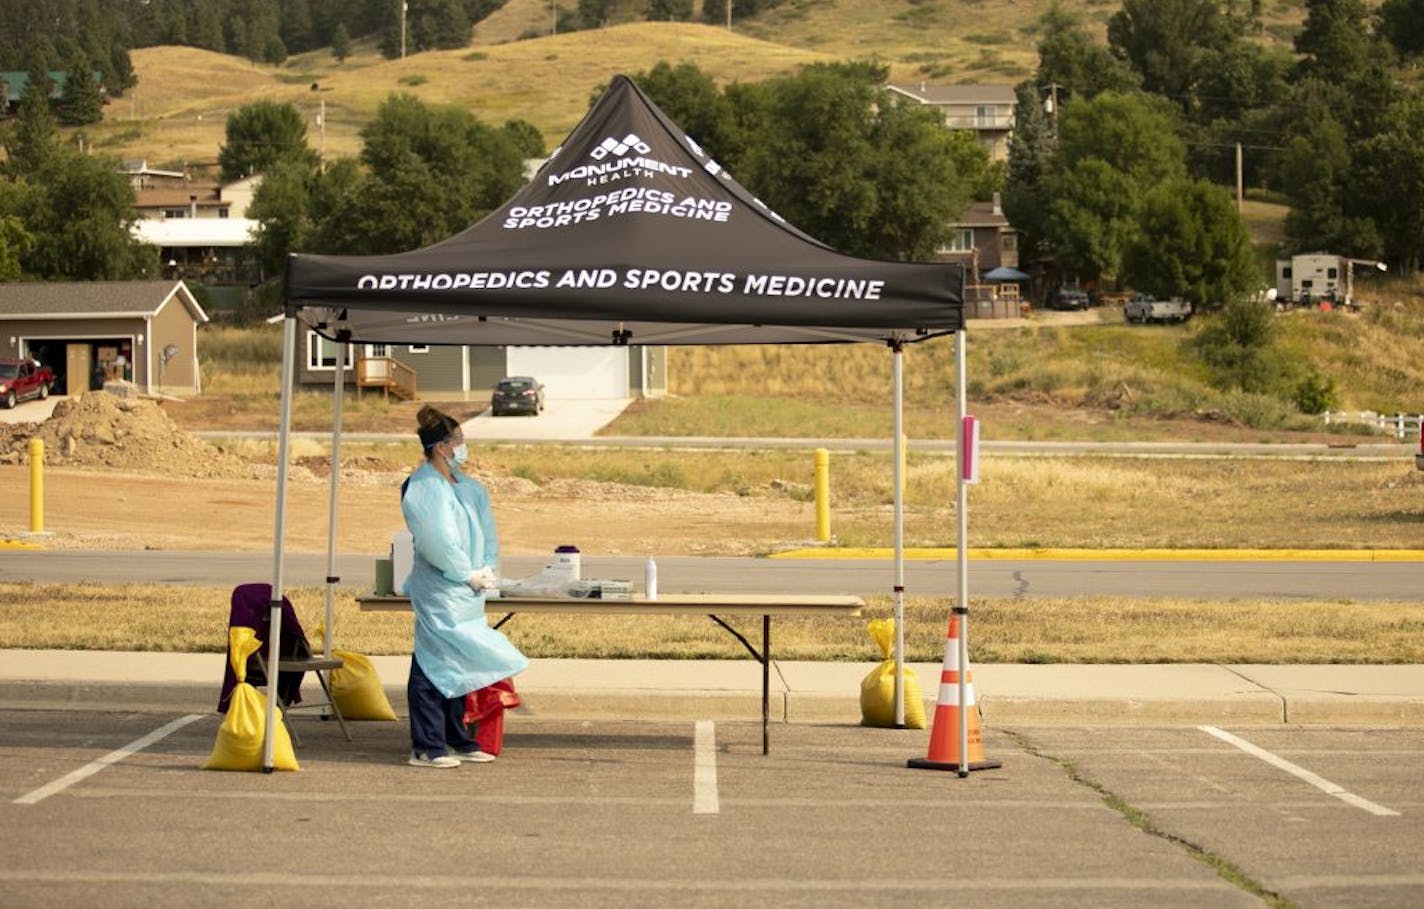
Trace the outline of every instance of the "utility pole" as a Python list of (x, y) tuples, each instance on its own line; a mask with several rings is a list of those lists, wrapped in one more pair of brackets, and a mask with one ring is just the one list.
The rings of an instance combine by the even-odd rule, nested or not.
[(551, 35), (557, 35), (557, 11), (556, 0), (551, 0), (550, 6), (551, 10)]
[(1243, 213), (1244, 203), (1243, 180), (1242, 145), (1238, 141), (1235, 145), (1236, 191), (1237, 198), (1238, 214)]
[(1058, 97), (1058, 91), (1061, 86), (1057, 82), (1051, 83), (1047, 87), (1050, 93), (1049, 97), (1045, 103), (1045, 107), (1051, 119), (1052, 134), (1056, 139), (1058, 132), (1058, 112), (1059, 108)]
[(726, 27), (728, 31), (732, 31), (732, 0), (725, 0)]
[(407, 0), (402, 0), (401, 5), (401, 13), (400, 26), (401, 30), (400, 39), (400, 59), (406, 58), (406, 36), (407, 32), (406, 21), (408, 6)]

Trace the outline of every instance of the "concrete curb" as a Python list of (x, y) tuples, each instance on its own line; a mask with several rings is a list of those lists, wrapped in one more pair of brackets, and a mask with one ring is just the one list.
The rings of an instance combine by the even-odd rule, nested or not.
[[(977, 699), (983, 722), (990, 725), (1197, 725), (1201, 724), (1395, 726), (1424, 726), (1424, 665), (1224, 666), (1203, 664), (1095, 665), (982, 664), (974, 666)], [(525, 716), (558, 718), (759, 721), (761, 714), (760, 667), (752, 661), (649, 661), (537, 660), (518, 681)], [(215, 710), (222, 675), (223, 655), (0, 650), (0, 707), (15, 709), (207, 713)], [(768, 715), (776, 723), (860, 724), (860, 681), (878, 664), (782, 662), (772, 668)], [(372, 659), (391, 705), (404, 716), (408, 656), (379, 656)], [(911, 663), (906, 685), (921, 692), (926, 720), (933, 720), (939, 665)], [(306, 690), (309, 700), (317, 689), (309, 679)]]
[[(1267, 561), (1301, 562), (1306, 561), (1341, 562), (1424, 562), (1424, 550), (1317, 550), (1295, 549), (1137, 549), (1011, 548), (1000, 549), (972, 548), (965, 554), (970, 561), (1210, 561), (1216, 562)], [(802, 548), (770, 554), (768, 558), (781, 559), (834, 560), (838, 559), (883, 560), (893, 559), (893, 550), (884, 548)], [(906, 548), (903, 558), (914, 561), (954, 560), (959, 556), (955, 548)]]

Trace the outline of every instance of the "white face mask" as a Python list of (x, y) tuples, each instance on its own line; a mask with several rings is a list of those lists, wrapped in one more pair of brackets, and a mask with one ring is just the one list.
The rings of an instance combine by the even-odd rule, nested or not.
[(452, 449), (451, 455), (448, 460), (451, 467), (458, 467), (464, 464), (468, 456), (467, 445), (463, 442)]

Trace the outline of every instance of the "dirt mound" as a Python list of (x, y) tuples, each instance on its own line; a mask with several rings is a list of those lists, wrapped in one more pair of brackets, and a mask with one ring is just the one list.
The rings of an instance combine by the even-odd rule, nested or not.
[(192, 436), (179, 428), (153, 400), (120, 398), (104, 392), (93, 392), (56, 403), (52, 416), (42, 424), (21, 424), (0, 440), (0, 461), (17, 464), (27, 459), (28, 438), (36, 435), (44, 441), (46, 465), (77, 467), (101, 467), (136, 472), (200, 478), (248, 478), (259, 475), (252, 464)]

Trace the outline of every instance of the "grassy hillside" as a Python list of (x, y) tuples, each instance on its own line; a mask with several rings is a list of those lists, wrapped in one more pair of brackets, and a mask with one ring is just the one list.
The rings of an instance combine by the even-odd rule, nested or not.
[[(795, 0), (765, 15), (736, 24), (735, 29), (686, 23), (627, 23), (596, 30), (551, 35), (547, 0), (512, 0), (476, 28), (470, 48), (413, 54), (403, 60), (385, 61), (370, 41), (357, 42), (352, 56), (340, 64), (325, 50), (296, 56), (276, 68), (192, 48), (156, 47), (132, 52), (139, 87), (107, 106), (103, 123), (82, 130), (99, 152), (166, 165), (215, 161), (228, 115), (242, 105), (261, 100), (287, 101), (308, 112), (311, 145), (321, 142), (316, 121), (320, 101), (326, 105), (324, 146), (328, 156), (355, 154), (360, 146), (358, 131), (390, 92), (407, 92), (429, 102), (459, 104), (494, 124), (517, 115), (537, 125), (550, 145), (562, 139), (585, 112), (592, 91), (616, 73), (644, 70), (660, 60), (695, 63), (721, 81), (756, 81), (819, 60), (872, 58), (888, 66), (895, 81), (1018, 82), (1035, 68), (1037, 23), (1051, 0)], [(1300, 24), (1301, 3), (1283, 0), (1267, 10), (1262, 42), (1288, 41)], [(1118, 6), (1106, 0), (1068, 0), (1065, 5), (1099, 30)]]

